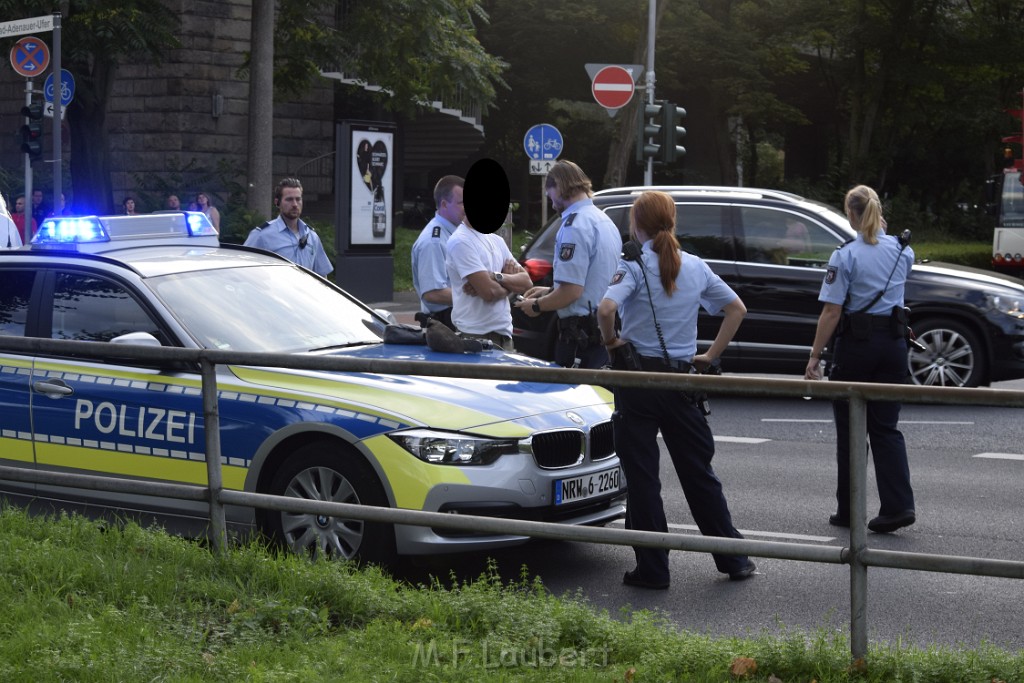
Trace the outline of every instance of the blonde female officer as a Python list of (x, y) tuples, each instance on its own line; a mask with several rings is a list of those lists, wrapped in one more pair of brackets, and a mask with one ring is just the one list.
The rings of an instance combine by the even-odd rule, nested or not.
[[(830, 376), (834, 380), (865, 382), (906, 383), (908, 375), (904, 287), (914, 261), (913, 252), (905, 242), (886, 234), (880, 200), (872, 188), (860, 185), (850, 189), (845, 198), (845, 209), (851, 224), (857, 231), (857, 237), (835, 251), (830, 258), (819, 297), (823, 305), (805, 374), (805, 379), (821, 379), (820, 357), (834, 333), (836, 338)], [(916, 516), (904, 437), (897, 427), (901, 407), (898, 402), (871, 402), (867, 404), (867, 427), (880, 501), (880, 514), (868, 522), (868, 528), (878, 533), (888, 533), (913, 524)], [(836, 447), (838, 478), (836, 493), (839, 508), (828, 520), (833, 526), (848, 527), (850, 523), (848, 401), (834, 401), (833, 407), (837, 438)]]

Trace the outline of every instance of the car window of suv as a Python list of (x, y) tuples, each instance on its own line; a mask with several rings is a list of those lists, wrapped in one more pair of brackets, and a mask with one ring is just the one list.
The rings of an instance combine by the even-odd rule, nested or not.
[(17, 336), (24, 336), (27, 321), (29, 302), (34, 281), (34, 273), (28, 271), (14, 270), (0, 271), (0, 335)]
[(771, 208), (740, 206), (741, 229), (740, 234), (744, 260), (750, 262), (809, 267), (820, 267), (826, 264), (832, 252), (839, 243), (835, 234), (807, 215)]
[[(732, 250), (728, 239), (723, 236), (729, 234), (726, 207), (700, 204), (677, 204), (677, 237), (683, 250), (706, 259), (732, 260)], [(628, 239), (630, 206), (615, 206), (604, 210), (619, 228), (624, 240)]]
[(51, 338), (103, 342), (131, 332), (148, 332), (160, 339), (159, 327), (122, 285), (108, 279), (80, 273), (57, 273), (54, 295)]

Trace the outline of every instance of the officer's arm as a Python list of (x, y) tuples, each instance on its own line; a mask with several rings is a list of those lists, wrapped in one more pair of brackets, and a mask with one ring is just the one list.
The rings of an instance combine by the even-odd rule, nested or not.
[(453, 304), (452, 297), (452, 292), (450, 287), (446, 288), (425, 291), (422, 296), (423, 300), (431, 303), (449, 306)]
[(810, 355), (812, 361), (817, 364), (825, 347), (833, 335), (837, 327), (842, 314), (842, 305), (833, 303), (825, 303), (821, 314), (820, 314), (815, 336)]
[(582, 285), (563, 283), (556, 283), (553, 289), (547, 294), (540, 298), (541, 311), (549, 311), (561, 309), (573, 303), (582, 296), (584, 289)]
[(617, 335), (615, 328), (615, 321), (618, 308), (616, 301), (608, 298), (603, 298), (599, 304), (597, 311), (597, 318), (601, 336), (602, 343), (609, 348), (614, 348), (623, 344)]
[(746, 314), (747, 309), (741, 299), (738, 297), (723, 307), (724, 318), (714, 341), (707, 351), (703, 354), (709, 362), (719, 358), (733, 338)]

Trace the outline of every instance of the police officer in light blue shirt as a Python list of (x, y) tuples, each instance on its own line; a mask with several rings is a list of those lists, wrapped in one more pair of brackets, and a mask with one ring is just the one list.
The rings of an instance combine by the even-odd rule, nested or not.
[[(597, 311), (602, 339), (614, 356), (613, 368), (668, 373), (687, 373), (713, 365), (732, 339), (747, 311), (740, 298), (701, 259), (681, 251), (675, 235), (676, 207), (671, 195), (652, 191), (640, 194), (631, 210), (631, 234), (643, 247), (639, 253), (633, 242), (626, 245), (623, 258)], [(628, 485), (626, 526), (630, 529), (666, 533), (668, 529), (661, 493), (659, 431), (662, 436), (696, 524), (703, 535), (736, 538), (743, 537), (733, 525), (721, 483), (711, 466), (715, 445), (703, 408), (693, 395), (670, 389), (615, 387), (614, 442)], [(622, 581), (629, 586), (653, 589), (669, 588), (670, 576), (668, 550), (634, 546), (637, 567), (625, 573)], [(697, 314), (701, 305), (711, 313), (724, 312), (717, 336), (705, 353), (697, 354)], [(712, 555), (718, 570), (737, 582), (755, 574), (756, 566), (746, 556)], [(621, 334), (615, 331), (616, 314), (621, 317)]]
[(448, 240), (465, 217), (463, 196), (464, 179), (455, 175), (447, 175), (440, 179), (434, 189), (436, 212), (432, 220), (422, 229), (411, 250), (411, 263), (413, 284), (420, 300), (420, 311), (454, 329), (451, 317), (453, 301), (446, 263)]
[(565, 367), (600, 368), (608, 363), (607, 351), (602, 347), (596, 321), (596, 310), (616, 266), (622, 243), (618, 229), (610, 218), (593, 204), (591, 181), (575, 162), (560, 160), (553, 165), (545, 182), (546, 193), (563, 220), (556, 237), (553, 270), (554, 287), (533, 287), (516, 306), (531, 318), (545, 311), (557, 311), (559, 332), (555, 347), (555, 362)]
[(285, 178), (279, 182), (274, 191), (274, 202), (279, 211), (278, 217), (251, 231), (243, 245), (274, 252), (285, 258), (322, 276), (326, 276), (333, 271), (333, 267), (316, 232), (300, 219), (303, 205), (301, 181), (294, 178)]
[[(880, 200), (873, 189), (860, 184), (846, 194), (845, 209), (851, 224), (858, 232), (857, 237), (836, 250), (830, 258), (819, 297), (823, 305), (805, 374), (805, 379), (821, 379), (820, 359), (830, 340), (835, 336), (830, 376), (834, 380), (862, 382), (905, 383), (908, 377), (908, 321), (904, 306), (904, 289), (914, 261), (913, 251), (907, 245), (908, 238), (899, 240), (886, 234)], [(898, 427), (900, 403), (871, 401), (867, 405), (867, 428), (880, 502), (880, 514), (868, 522), (868, 528), (878, 533), (888, 533), (912, 524), (917, 520), (904, 438)], [(833, 409), (836, 426), (837, 488), (837, 512), (829, 517), (830, 524), (842, 527), (850, 526), (849, 406), (847, 401), (833, 401)]]

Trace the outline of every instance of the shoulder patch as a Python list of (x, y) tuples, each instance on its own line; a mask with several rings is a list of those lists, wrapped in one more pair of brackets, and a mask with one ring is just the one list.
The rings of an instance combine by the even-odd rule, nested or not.
[(572, 259), (574, 254), (576, 244), (563, 244), (560, 249), (559, 254), (559, 260), (564, 261), (568, 261)]
[(433, 227), (432, 234), (432, 238), (436, 238), (440, 237), (441, 232), (441, 228), (440, 225), (436, 225)]
[(564, 220), (563, 225), (564, 226), (572, 226), (574, 220), (577, 214), (576, 213), (572, 213)]
[(833, 266), (829, 266), (827, 269), (824, 280), (825, 284), (832, 284), (836, 280), (837, 272), (837, 267)]
[(625, 274), (625, 270), (617, 270), (614, 274), (609, 284), (609, 286), (615, 285), (621, 282), (624, 278)]

